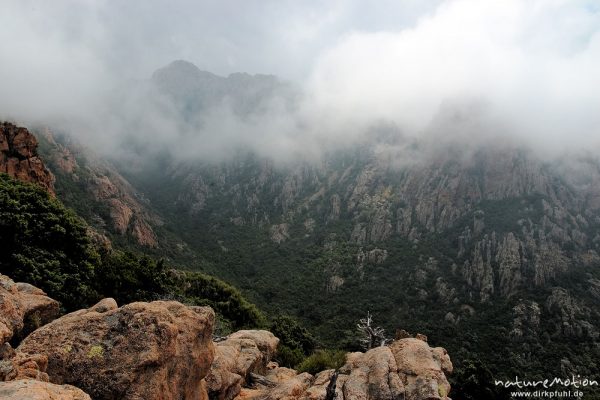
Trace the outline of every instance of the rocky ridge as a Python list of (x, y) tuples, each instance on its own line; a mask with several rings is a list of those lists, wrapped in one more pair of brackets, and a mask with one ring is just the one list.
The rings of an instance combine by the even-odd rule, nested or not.
[[(364, 151), (362, 155), (324, 161), (319, 165), (301, 163), (281, 166), (251, 156), (220, 164), (179, 164), (175, 161), (163, 179), (170, 181), (176, 178), (182, 183), (171, 197), (173, 209), (186, 210), (190, 221), (201, 226), (205, 220), (214, 225), (223, 224), (223, 231), (245, 227), (265, 231), (276, 247), (288, 242), (322, 245), (324, 254), (348, 248), (355, 252), (355, 264), (338, 266), (333, 261), (324, 269), (323, 286), (327, 292), (342, 292), (349, 276), (356, 273), (365, 279), (365, 270), (375, 266), (393, 267), (389, 262), (399, 241), (419, 249), (420, 244), (439, 236), (447, 237), (449, 252), (428, 262), (427, 250), (422, 250), (423, 264), (415, 266), (411, 275), (440, 281), (435, 291), (425, 287), (417, 280), (415, 284), (425, 298), (446, 297), (449, 304), (465, 303), (479, 304), (523, 296), (532, 290), (548, 290), (565, 275), (576, 273), (578, 266), (600, 266), (600, 188), (600, 163), (594, 158), (573, 157), (547, 162), (532, 152), (509, 146), (464, 149), (464, 154), (416, 154), (418, 160), (398, 167), (388, 158)], [(440, 269), (440, 262), (453, 264), (451, 271)], [(228, 248), (226, 233), (220, 239)], [(215, 204), (229, 204), (225, 210)], [(152, 185), (146, 191), (152, 193)]]
[[(77, 186), (84, 188), (85, 194), (89, 201), (97, 204), (92, 215), (86, 216), (90, 223), (98, 230), (122, 236), (130, 236), (140, 245), (146, 247), (158, 247), (158, 237), (151, 226), (161, 224), (160, 219), (148, 209), (145, 199), (118, 172), (111, 164), (94, 156), (92, 152), (64, 137), (58, 137), (49, 128), (45, 127), (37, 130), (40, 139), (43, 143), (43, 154), (48, 167), (57, 178), (57, 184), (58, 188)], [(103, 215), (99, 214), (98, 209), (108, 209)], [(74, 193), (67, 193), (67, 199), (72, 197)]]

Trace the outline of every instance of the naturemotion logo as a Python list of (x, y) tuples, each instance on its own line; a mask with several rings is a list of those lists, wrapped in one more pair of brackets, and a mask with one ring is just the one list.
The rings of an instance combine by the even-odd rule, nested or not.
[[(576, 378), (574, 375), (569, 378), (557, 378), (537, 380), (532, 380), (522, 379), (517, 376), (512, 380), (494, 380), (495, 385), (507, 388), (518, 389), (510, 393), (513, 398), (583, 398), (583, 392), (579, 390), (587, 387), (600, 386), (596, 379), (583, 378), (578, 374)], [(522, 390), (524, 389), (532, 389), (535, 391)]]

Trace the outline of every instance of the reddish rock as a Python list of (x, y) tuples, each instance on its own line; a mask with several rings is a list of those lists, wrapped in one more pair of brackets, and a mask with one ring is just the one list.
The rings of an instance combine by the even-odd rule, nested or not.
[(216, 344), (215, 359), (206, 380), (209, 395), (214, 399), (225, 400), (230, 400), (236, 397), (240, 392), (243, 386), (248, 380), (250, 373), (256, 373), (263, 374), (267, 372), (267, 366), (275, 352), (279, 341), (273, 334), (267, 331), (253, 330), (244, 330), (233, 333), (224, 341)]
[(131, 225), (131, 229), (130, 233), (136, 240), (140, 245), (153, 248), (158, 246), (158, 241), (156, 235), (148, 223), (144, 220), (136, 217)]
[(24, 283), (16, 283), (6, 276), (0, 274), (0, 345), (16, 336), (23, 336), (44, 324), (49, 322), (58, 316), (59, 312), (59, 303), (51, 298), (47, 297), (43, 291), (31, 285)]
[(301, 397), (301, 400), (321, 400), (326, 399), (327, 394), (327, 390), (334, 375), (335, 371), (331, 369), (329, 370), (322, 371), (315, 375), (314, 379), (311, 385)]
[(297, 375), (296, 375), (291, 378), (284, 381), (268, 392), (266, 396), (261, 398), (265, 400), (296, 400), (301, 398), (305, 392), (311, 385), (313, 381), (313, 376), (307, 373), (302, 373)]
[(295, 371), (287, 368), (275, 368), (268, 371), (262, 383), (251, 388), (242, 388), (235, 400), (259, 399), (264, 400), (327, 400), (328, 392), (335, 393), (335, 399), (342, 400), (374, 399), (381, 400), (449, 400), (450, 387), (445, 375), (452, 372), (452, 364), (444, 348), (431, 348), (424, 340), (413, 338), (405, 338), (394, 342), (389, 346), (377, 347), (365, 353), (351, 353), (347, 355), (346, 364), (337, 371), (331, 370), (323, 371), (314, 376), (306, 373), (299, 374)]
[(265, 377), (269, 381), (277, 383), (282, 382), (293, 377), (297, 375), (297, 371), (290, 368), (282, 367), (276, 367), (278, 368), (269, 369)]
[(6, 400), (91, 400), (90, 396), (79, 389), (69, 385), (56, 385), (51, 383), (34, 380), (25, 379), (14, 381), (0, 383), (0, 398)]
[(439, 399), (446, 399), (450, 391), (450, 386), (445, 375), (452, 373), (453, 367), (446, 350), (440, 347), (432, 348), (424, 341), (416, 338), (407, 338), (396, 341), (391, 344), (390, 348), (395, 358), (399, 374), (406, 389), (406, 400)]
[(264, 372), (267, 368), (267, 366), (272, 358), (275, 354), (280, 340), (270, 332), (265, 330), (241, 330), (231, 334), (228, 338), (229, 340), (246, 339), (253, 341), (261, 352), (262, 358), (259, 372)]
[(342, 391), (344, 399), (362, 399), (394, 400), (404, 397), (404, 386), (398, 374), (398, 370), (394, 356), (389, 347), (378, 347), (363, 353), (354, 353), (348, 354), (345, 366), (341, 368), (338, 380), (338, 391)]
[(214, 356), (214, 348), (211, 340), (214, 322), (214, 312), (208, 307), (188, 307), (173, 301), (159, 301), (148, 303), (134, 303), (118, 308), (113, 299), (106, 299), (89, 309), (78, 311), (64, 316), (32, 333), (19, 346), (18, 351), (28, 354), (41, 354), (48, 357), (48, 372), (51, 382), (59, 384), (72, 384), (83, 389), (95, 399), (175, 400), (184, 399), (207, 399), (206, 389), (202, 380), (208, 372)]
[(9, 343), (4, 343), (0, 348), (0, 382), (24, 379), (33, 379), (45, 382), (49, 382), (49, 378), (46, 372), (48, 360), (46, 356), (38, 354), (29, 355), (17, 352), (11, 347)]
[(47, 127), (40, 131), (43, 139), (49, 145), (44, 154), (49, 165), (53, 171), (57, 173), (59, 179), (71, 180), (84, 186), (94, 200), (107, 206), (109, 213), (109, 218), (105, 221), (112, 231), (120, 235), (128, 235), (134, 238), (138, 244), (148, 247), (158, 247), (157, 237), (151, 226), (160, 224), (161, 222), (157, 215), (153, 214), (146, 205), (142, 196), (107, 162), (97, 157), (88, 149), (67, 136), (58, 141)]
[(0, 171), (20, 180), (37, 184), (43, 187), (54, 195), (54, 177), (46, 168), (37, 153), (37, 149), (38, 143), (36, 138), (25, 128), (3, 121), (0, 125)]
[(419, 333), (417, 333), (415, 337), (417, 339), (421, 340), (425, 342), (428, 342), (428, 339), (426, 335)]

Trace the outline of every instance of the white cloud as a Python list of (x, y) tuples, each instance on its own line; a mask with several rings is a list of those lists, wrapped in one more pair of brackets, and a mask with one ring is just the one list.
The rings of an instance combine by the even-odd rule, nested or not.
[(443, 104), (484, 103), (491, 122), (500, 122), (514, 135), (548, 146), (595, 141), (600, 134), (599, 114), (596, 110), (600, 104), (600, 76), (597, 72), (600, 62), (600, 13), (591, 11), (586, 1), (529, 1), (513, 0), (497, 1), (456, 0), (444, 2), (434, 13), (421, 19), (413, 28), (396, 31), (352, 33), (319, 58), (309, 86), (317, 104), (340, 118), (354, 120), (354, 124), (363, 125), (377, 117), (394, 121), (408, 134), (418, 135), (427, 130)]
[[(290, 154), (316, 155), (323, 149), (363, 140), (375, 127), (386, 126), (407, 136), (465, 140), (524, 139), (544, 150), (597, 145), (600, 140), (600, 9), (594, 1), (574, 0), (385, 0), (368, 4), (361, 0), (304, 1), (280, 0), (238, 2), (177, 0), (172, 2), (137, 0), (125, 2), (60, 0), (17, 0), (4, 2), (0, 20), (0, 88), (0, 118), (12, 117), (24, 121), (61, 121), (76, 128), (85, 140), (108, 148), (124, 133), (149, 137), (160, 146), (175, 146), (189, 156), (214, 157), (239, 146), (284, 159)], [(151, 95), (113, 96), (114, 88), (124, 88), (126, 80), (147, 78), (153, 70), (175, 59), (188, 59), (203, 69), (224, 75), (236, 71), (273, 73), (300, 81), (305, 97), (294, 113), (273, 106), (270, 113), (251, 120), (237, 120), (228, 109), (216, 110), (202, 119), (203, 127), (181, 121), (165, 99)]]

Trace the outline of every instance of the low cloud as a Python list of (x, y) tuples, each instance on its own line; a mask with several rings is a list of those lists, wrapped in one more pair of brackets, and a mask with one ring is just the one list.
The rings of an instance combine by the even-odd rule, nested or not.
[[(180, 0), (168, 6), (158, 1), (141, 2), (17, 1), (6, 3), (0, 16), (0, 52), (4, 60), (0, 64), (0, 117), (28, 123), (45, 123), (70, 131), (99, 151), (122, 151), (124, 138), (137, 146), (168, 149), (186, 159), (218, 160), (244, 148), (282, 161), (295, 157), (316, 159), (326, 150), (367, 142), (373, 138), (401, 154), (416, 141), (439, 144), (461, 143), (521, 142), (552, 156), (566, 149), (596, 149), (600, 143), (600, 73), (600, 8), (592, 1), (547, 0), (487, 2), (469, 0), (384, 2), (378, 7), (368, 7), (358, 1), (318, 3), (289, 1), (234, 4)], [(276, 95), (264, 100), (262, 110), (241, 116), (226, 100), (184, 119), (179, 104), (147, 83), (153, 70), (175, 59), (188, 59), (203, 69), (224, 75), (237, 71), (275, 73), (294, 88), (293, 108), (280, 105), (287, 100)]]
[(597, 145), (600, 131), (600, 114), (596, 111), (600, 101), (600, 76), (596, 71), (600, 63), (600, 13), (586, 1), (519, 1), (485, 2), (461, 0), (443, 3), (433, 14), (421, 18), (415, 27), (395, 32), (353, 33), (319, 57), (310, 85), (317, 107), (330, 110), (331, 114), (359, 125), (368, 124), (371, 118), (380, 118), (396, 122), (404, 132), (417, 136), (433, 131), (439, 135), (450, 134), (454, 127), (440, 125), (440, 118), (450, 125), (453, 113), (461, 120), (479, 119), (479, 131), (469, 131), (467, 139), (490, 133), (523, 139), (534, 145), (552, 150), (567, 145)]

